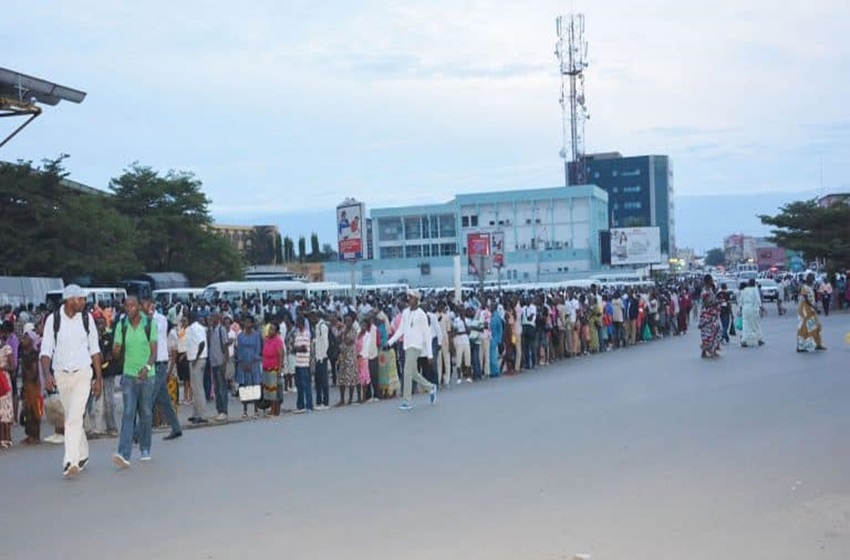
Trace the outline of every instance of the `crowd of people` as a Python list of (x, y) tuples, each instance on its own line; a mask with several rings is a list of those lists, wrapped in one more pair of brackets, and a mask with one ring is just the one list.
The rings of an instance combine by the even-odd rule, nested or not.
[[(731, 290), (708, 275), (633, 286), (597, 286), (511, 292), (488, 290), (455, 300), (451, 292), (373, 293), (354, 299), (295, 298), (291, 300), (197, 301), (164, 309), (136, 298), (86, 310), (84, 291), (74, 285), (66, 289), (64, 305), (57, 311), (28, 308), (3, 310), (0, 331), (0, 447), (12, 446), (11, 424), (18, 419), (25, 428), (25, 444), (40, 443), (42, 418), (49, 404), (61, 403), (64, 421), (56, 422), (54, 438), (65, 442), (64, 474), (71, 477), (84, 468), (88, 459), (87, 436), (119, 436), (115, 465), (127, 469), (135, 442), (142, 461), (151, 460), (151, 426), (170, 426), (166, 439), (180, 438), (183, 430), (176, 412), (180, 406), (192, 407), (191, 424), (222, 423), (234, 417), (230, 406), (238, 399), (242, 419), (281, 416), (286, 394), (294, 394), (293, 413), (301, 414), (401, 397), (400, 410), (411, 410), (417, 389), (435, 403), (439, 387), (516, 374), (547, 364), (631, 347), (687, 332), (694, 323), (699, 328), (701, 357), (714, 359), (737, 332), (744, 348), (764, 345), (760, 324), (763, 306), (756, 282)], [(813, 274), (799, 288), (798, 352), (823, 350)], [(116, 387), (120, 388), (124, 411), (119, 424), (116, 414)], [(331, 387), (337, 388), (338, 397), (332, 400)]]

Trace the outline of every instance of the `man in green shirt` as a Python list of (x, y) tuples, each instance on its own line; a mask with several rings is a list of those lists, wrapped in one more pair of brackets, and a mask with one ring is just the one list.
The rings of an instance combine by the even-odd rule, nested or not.
[(123, 357), (123, 373), (121, 383), (123, 395), (124, 409), (118, 451), (113, 458), (115, 465), (122, 469), (129, 468), (136, 417), (138, 413), (139, 442), (141, 453), (141, 461), (149, 461), (151, 457), (152, 406), (155, 371), (153, 365), (156, 357), (157, 339), (156, 324), (147, 317), (140, 313), (140, 305), (136, 296), (128, 296), (125, 306), (126, 315), (115, 323), (113, 355)]

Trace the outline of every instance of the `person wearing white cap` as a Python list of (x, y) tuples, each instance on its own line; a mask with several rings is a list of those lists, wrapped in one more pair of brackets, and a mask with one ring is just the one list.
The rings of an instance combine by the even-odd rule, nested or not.
[(435, 404), (437, 397), (437, 386), (428, 381), (418, 370), (418, 362), (420, 357), (427, 358), (429, 365), (433, 356), (431, 340), (431, 330), (426, 313), (419, 307), (420, 295), (417, 290), (410, 290), (408, 294), (409, 306), (403, 311), (398, 329), (388, 342), (385, 348), (391, 346), (403, 337), (403, 342), (405, 354), (404, 365), (404, 377), (403, 400), (399, 408), (401, 410), (411, 410), (412, 384), (414, 380), (424, 387), (429, 388), (430, 400), (431, 404)]
[(87, 293), (77, 284), (70, 284), (63, 291), (64, 304), (45, 319), (40, 358), (47, 391), (51, 391), (56, 387), (65, 412), (63, 477), (72, 478), (86, 467), (89, 456), (88, 444), (83, 426), (85, 408), (91, 392), (98, 398), (102, 389), (101, 357), (97, 330), (92, 317), (85, 309)]

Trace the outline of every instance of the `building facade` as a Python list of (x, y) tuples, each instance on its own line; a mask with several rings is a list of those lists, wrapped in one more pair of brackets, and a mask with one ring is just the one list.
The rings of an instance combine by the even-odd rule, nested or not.
[(279, 232), (277, 226), (269, 225), (251, 226), (212, 224), (211, 229), (229, 241), (232, 247), (238, 251), (250, 264), (261, 265), (269, 265), (278, 264), (280, 250), (278, 246)]
[(624, 157), (618, 152), (588, 155), (586, 159), (588, 182), (597, 185), (607, 192), (609, 222), (611, 228), (628, 227), (659, 227), (660, 231), (662, 255), (670, 256), (676, 254), (673, 172), (669, 156), (656, 155)]
[[(486, 259), (486, 281), (521, 282), (546, 281), (596, 269), (600, 266), (599, 231), (608, 229), (607, 194), (595, 185), (457, 195), (452, 201), (442, 204), (373, 209), (369, 212), (372, 225), (372, 245), (375, 258), (359, 263), (356, 268), (357, 283), (374, 284), (402, 282), (417, 286), (452, 286), (454, 279), (454, 264), (456, 255), (461, 259), (461, 277), (463, 281), (474, 281), (479, 278), (469, 265), (468, 239), (498, 235), (503, 241), (504, 266), (494, 265), (492, 255)], [(350, 264), (329, 262), (325, 269), (326, 280), (344, 283), (350, 281)]]

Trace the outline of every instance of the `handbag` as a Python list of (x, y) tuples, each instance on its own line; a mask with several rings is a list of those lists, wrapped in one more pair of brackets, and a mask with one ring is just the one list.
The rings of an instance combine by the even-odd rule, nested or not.
[(742, 316), (739, 316), (735, 318), (734, 328), (740, 331), (744, 330), (743, 329), (743, 323)]
[(7, 394), (11, 393), (12, 389), (9, 376), (5, 371), (0, 370), (0, 397), (6, 396)]
[(247, 386), (240, 386), (238, 390), (239, 394), (239, 398), (241, 402), (251, 402), (260, 400), (261, 396), (261, 385), (249, 385)]

